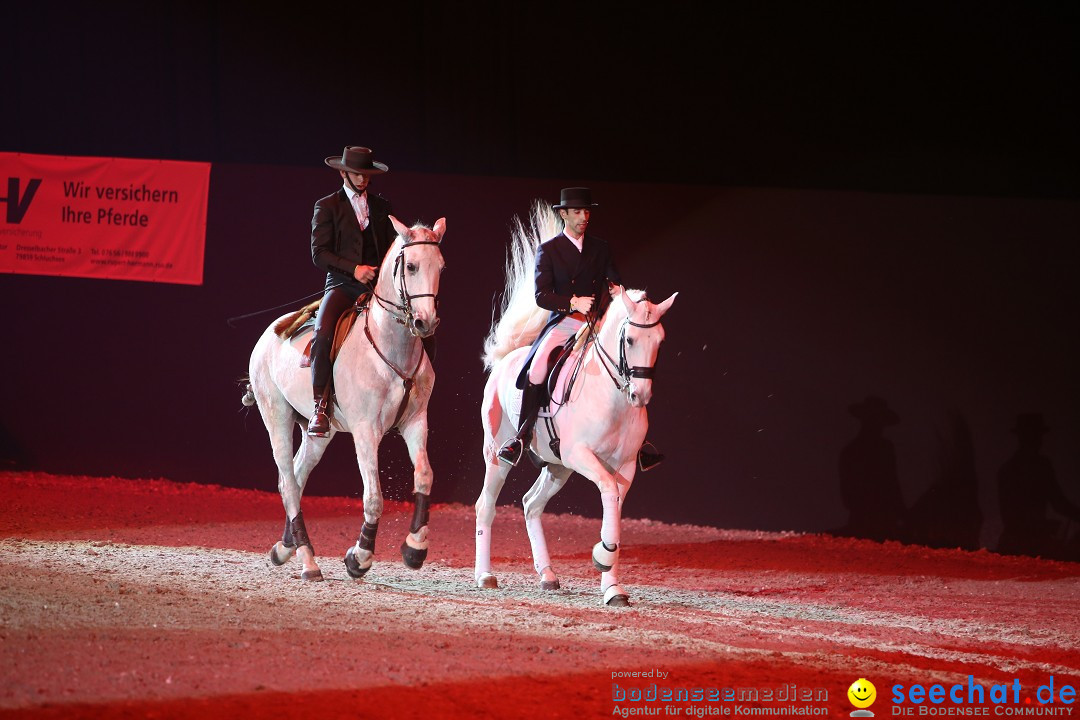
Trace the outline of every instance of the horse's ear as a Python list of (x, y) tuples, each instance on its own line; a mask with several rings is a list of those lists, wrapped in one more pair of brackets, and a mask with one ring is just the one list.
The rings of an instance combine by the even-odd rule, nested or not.
[(619, 295), (626, 309), (627, 317), (632, 317), (634, 311), (635, 303), (629, 296), (625, 289)]
[(661, 317), (670, 308), (679, 292), (675, 292), (668, 298), (657, 306), (658, 313)]
[(446, 229), (446, 221), (444, 217), (436, 221), (433, 227), (433, 232), (437, 238), (439, 242), (441, 242)]
[(396, 232), (403, 237), (408, 238), (410, 229), (398, 220), (395, 216), (389, 214), (389, 218)]

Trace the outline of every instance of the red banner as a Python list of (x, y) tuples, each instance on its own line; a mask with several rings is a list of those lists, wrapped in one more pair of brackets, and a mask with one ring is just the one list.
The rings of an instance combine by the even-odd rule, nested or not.
[(202, 285), (210, 168), (210, 163), (131, 159), (51, 156), (0, 152), (0, 265), (0, 272), (11, 273), (117, 279)]

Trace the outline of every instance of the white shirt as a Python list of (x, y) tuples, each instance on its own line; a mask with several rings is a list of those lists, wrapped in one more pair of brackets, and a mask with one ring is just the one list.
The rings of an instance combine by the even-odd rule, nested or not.
[(580, 238), (575, 238), (567, 233), (564, 228), (563, 234), (572, 242), (579, 252), (579, 253), (583, 251), (583, 243), (584, 235)]
[(343, 186), (349, 198), (359, 223), (362, 230), (366, 229), (369, 223), (369, 209), (366, 194), (366, 189), (363, 193), (357, 194), (346, 182)]

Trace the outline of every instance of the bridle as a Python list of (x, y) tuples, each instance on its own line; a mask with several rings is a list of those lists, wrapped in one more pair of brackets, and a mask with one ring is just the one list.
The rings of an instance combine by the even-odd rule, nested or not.
[[(373, 292), (374, 296), (383, 308), (400, 324), (404, 325), (415, 338), (421, 335), (416, 328), (412, 300), (428, 297), (433, 298), (437, 312), (438, 306), (438, 297), (435, 293), (410, 294), (406, 284), (404, 254), (405, 248), (423, 245), (440, 245), (440, 241), (424, 240), (403, 243), (395, 259), (392, 272), (399, 302), (395, 303), (384, 298)], [(393, 310), (400, 311), (400, 315)]]
[(630, 365), (626, 356), (626, 331), (628, 326), (646, 329), (654, 327), (660, 324), (660, 320), (650, 323), (634, 323), (628, 316), (620, 325), (618, 333), (619, 347), (619, 355), (617, 364), (599, 342), (595, 341), (595, 346), (601, 359), (601, 363), (614, 383), (616, 388), (625, 394), (630, 395), (633, 379), (637, 378), (646, 379), (652, 379), (655, 374), (655, 365), (649, 366)]
[(595, 346), (602, 365), (617, 389), (629, 398), (631, 394), (632, 380), (636, 378), (651, 379), (655, 376), (655, 366), (644, 366), (630, 365), (626, 356), (626, 332), (628, 326), (644, 329), (648, 329), (660, 325), (660, 318), (650, 323), (639, 323), (632, 321), (629, 315), (621, 322), (618, 332), (619, 356), (617, 362), (611, 357), (599, 342), (594, 320), (590, 318), (588, 322), (589, 326), (590, 340)]
[[(420, 245), (441, 245), (438, 241), (425, 240), (403, 243), (394, 261), (393, 274), (400, 303), (394, 303), (383, 298), (376, 293), (372, 293), (383, 309), (400, 324), (404, 325), (411, 335), (418, 338), (420, 334), (416, 328), (412, 305), (412, 301), (417, 298), (430, 297), (434, 299), (437, 309), (438, 303), (437, 294), (427, 293), (413, 295), (409, 293), (405, 279), (405, 265), (403, 261), (405, 248)], [(397, 427), (407, 408), (415, 382), (415, 378), (424, 358), (424, 351), (419, 352), (416, 364), (411, 373), (407, 373), (390, 360), (378, 347), (370, 330), (368, 322), (371, 313), (366, 313), (364, 329), (367, 339), (375, 352), (395, 373), (403, 382), (403, 396), (394, 420), (389, 427)], [(397, 314), (389, 308), (400, 310), (402, 314)]]

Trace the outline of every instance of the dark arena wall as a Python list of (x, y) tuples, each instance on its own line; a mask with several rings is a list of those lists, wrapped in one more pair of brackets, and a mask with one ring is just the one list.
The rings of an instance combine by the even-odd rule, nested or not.
[[(848, 408), (870, 394), (883, 397), (901, 420), (884, 434), (894, 443), (904, 502), (908, 507), (947, 479), (958, 421), (969, 427), (976, 484), (926, 512), (982, 512), (981, 542), (992, 548), (998, 531), (995, 475), (1014, 448), (1013, 423), (1018, 412), (1041, 411), (1051, 429), (1043, 447), (1073, 497), (1079, 461), (1072, 440), (1080, 429), (1072, 371), (1078, 360), (1070, 329), (1077, 307), (1067, 276), (1074, 267), (1078, 204), (1062, 201), (592, 182), (599, 203), (590, 230), (614, 242), (625, 281), (657, 298), (680, 292), (664, 323), (667, 337), (659, 358), (649, 436), (670, 458), (658, 469), (638, 476), (625, 515), (727, 527), (821, 531), (836, 528), (847, 520), (837, 473), (838, 454), (859, 428)], [(251, 347), (267, 324), (322, 287), (321, 275), (308, 258), (309, 217), (314, 200), (336, 187), (336, 175), (319, 158), (310, 169), (215, 164), (212, 172), (205, 283), (195, 286), (7, 275), (2, 286), (9, 307), (30, 303), (31, 311), (14, 315), (6, 331), (9, 370), (2, 418), (6, 462), (51, 472), (164, 478), (272, 490), (277, 482), (268, 440), (257, 411), (242, 408), (240, 383)], [(480, 348), (502, 289), (502, 269), (512, 216), (526, 213), (532, 198), (551, 198), (570, 181), (390, 173), (373, 183), (406, 222), (447, 219), (436, 386), (430, 412), (435, 501), (473, 502), (483, 480), (479, 408), (484, 379)], [(314, 475), (308, 493), (359, 496), (362, 488), (348, 436), (341, 436)], [(404, 499), (411, 493), (411, 470), (403, 443), (394, 435), (382, 445), (384, 484), (389, 497)], [(580, 478), (553, 502), (559, 508), (592, 516), (599, 512), (596, 489)], [(526, 466), (515, 470), (503, 500), (520, 498), (535, 472)], [(233, 211), (253, 186), (261, 188), (258, 212)]]

